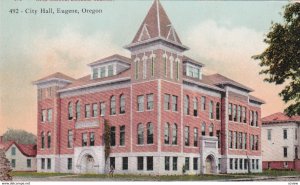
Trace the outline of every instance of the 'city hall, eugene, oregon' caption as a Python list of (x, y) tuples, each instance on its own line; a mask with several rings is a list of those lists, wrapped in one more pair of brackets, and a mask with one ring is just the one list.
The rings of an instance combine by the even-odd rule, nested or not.
[(100, 9), (90, 9), (86, 8), (76, 9), (71, 9), (53, 8), (39, 8), (41, 9), (27, 8), (23, 9), (17, 8), (11, 8), (13, 9), (9, 9), (9, 13), (14, 14), (27, 14), (31, 15), (46, 14), (61, 14), (65, 15), (74, 14), (102, 14), (104, 10)]

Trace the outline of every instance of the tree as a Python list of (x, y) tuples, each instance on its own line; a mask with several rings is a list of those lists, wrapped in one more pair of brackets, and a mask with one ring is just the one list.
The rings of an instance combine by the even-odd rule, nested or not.
[(23, 130), (15, 129), (8, 129), (3, 135), (3, 141), (15, 141), (21, 144), (36, 144), (36, 136), (33, 134)]
[(110, 124), (109, 122), (106, 118), (104, 121), (104, 134), (105, 150), (105, 163), (107, 167), (108, 160), (107, 160), (110, 154), (110, 131), (111, 133)]
[(5, 155), (5, 151), (3, 147), (0, 146), (0, 181), (7, 181), (12, 180), (12, 178), (9, 173), (12, 171), (11, 166), (10, 168), (10, 164), (8, 160)]
[(283, 23), (272, 23), (272, 25), (269, 32), (264, 40), (264, 41), (268, 46), (264, 52), (260, 54), (252, 57), (255, 59), (260, 61), (259, 65), (263, 68), (260, 73), (268, 76), (263, 80), (270, 83), (274, 83), (277, 85), (281, 84), (285, 84), (285, 87), (279, 94), (282, 98), (284, 102), (290, 105), (285, 109), (285, 113), (290, 116), (295, 115), (300, 115), (300, 3), (290, 3), (284, 7)]

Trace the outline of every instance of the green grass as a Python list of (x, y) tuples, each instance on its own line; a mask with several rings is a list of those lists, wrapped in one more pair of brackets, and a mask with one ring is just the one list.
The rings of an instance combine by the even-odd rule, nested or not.
[(178, 181), (200, 181), (225, 180), (236, 179), (251, 178), (263, 176), (271, 177), (278, 176), (300, 176), (300, 172), (295, 171), (279, 170), (267, 170), (262, 173), (240, 174), (230, 174), (208, 175), (168, 175), (170, 176), (165, 175), (161, 176), (141, 175), (125, 174), (127, 175), (115, 174), (113, 178), (105, 174), (80, 174), (76, 176), (67, 177), (70, 175), (74, 175), (76, 174), (62, 173), (48, 173), (26, 172), (12, 172), (11, 175), (14, 176), (24, 177), (39, 178), (51, 177), (60, 176), (67, 176), (66, 178), (70, 178), (75, 180), (76, 178), (85, 179), (92, 179), (111, 180), (115, 179), (121, 181)]
[(42, 177), (46, 177), (59, 176), (70, 175), (72, 174), (64, 173), (44, 173), (38, 172), (40, 173), (34, 172), (18, 172), (12, 171), (14, 172), (9, 173), (13, 176), (31, 177), (35, 177), (38, 178)]

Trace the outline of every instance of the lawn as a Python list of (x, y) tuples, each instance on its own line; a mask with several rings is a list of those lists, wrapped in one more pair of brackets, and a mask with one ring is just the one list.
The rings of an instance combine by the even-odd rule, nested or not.
[(207, 175), (171, 175), (169, 176), (165, 175), (161, 176), (139, 175), (126, 174), (126, 175), (117, 174), (112, 178), (107, 175), (103, 174), (79, 174), (79, 175), (64, 173), (48, 173), (26, 172), (12, 172), (11, 175), (14, 176), (19, 177), (42, 178), (51, 177), (66, 176), (64, 177), (59, 177), (62, 179), (66, 178), (74, 180), (78, 179), (85, 180), (83, 179), (106, 180), (112, 180), (114, 179), (120, 181), (177, 181), (209, 181), (216, 180), (220, 181), (224, 180), (224, 181), (232, 179), (239, 179), (261, 177), (266, 176), (264, 177), (285, 176), (300, 176), (300, 172), (294, 171), (272, 170), (267, 170), (262, 173), (242, 174), (229, 174)]

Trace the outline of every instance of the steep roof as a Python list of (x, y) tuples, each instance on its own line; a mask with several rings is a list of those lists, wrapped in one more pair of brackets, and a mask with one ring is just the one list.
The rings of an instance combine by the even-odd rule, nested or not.
[[(154, 0), (154, 1), (139, 29), (134, 38), (131, 44), (133, 44), (149, 40), (154, 40), (152, 39), (158, 38), (183, 46), (180, 39), (169, 18), (161, 4), (159, 0)], [(183, 47), (187, 49), (186, 45)]]
[(10, 141), (6, 142), (0, 143), (0, 147), (1, 145), (5, 150), (6, 151), (14, 144), (19, 150), (22, 154), (28, 157), (35, 157), (37, 153), (37, 150), (36, 145), (30, 144), (19, 144), (14, 141)]
[(91, 66), (101, 63), (110, 62), (108, 61), (116, 60), (125, 62), (129, 64), (131, 64), (131, 62), (132, 62), (130, 58), (117, 54), (116, 54), (109, 56), (105, 58), (98, 60), (87, 65)]
[(277, 112), (277, 113), (272, 114), (263, 118), (262, 119), (263, 124), (274, 123), (293, 122), (300, 122), (300, 116), (294, 116), (290, 117), (285, 114), (281, 112)]
[(42, 78), (34, 82), (34, 83), (38, 83), (44, 81), (52, 79), (61, 79), (65, 80), (72, 81), (75, 79), (73, 78), (68, 76), (62, 73), (58, 72), (57, 72), (55, 73), (54, 73), (45, 77)]
[(206, 66), (202, 63), (190, 58), (191, 57), (188, 57), (184, 55), (182, 61), (185, 62), (187, 61), (196, 65), (198, 65), (203, 67)]

